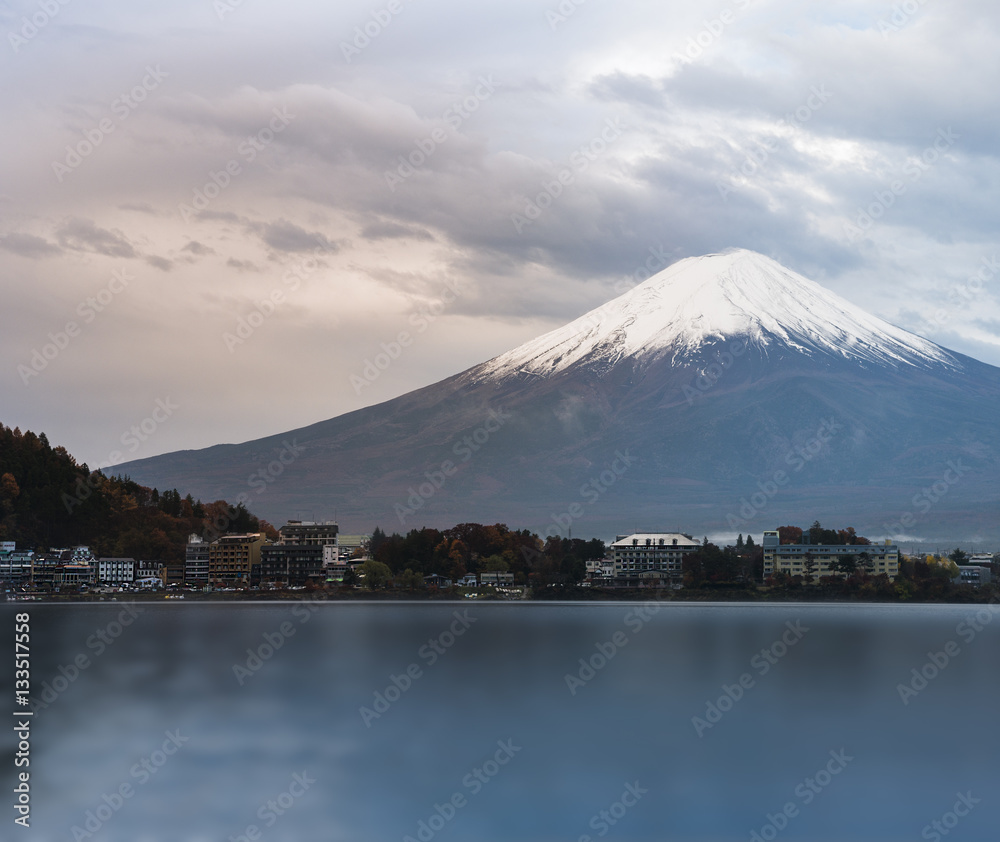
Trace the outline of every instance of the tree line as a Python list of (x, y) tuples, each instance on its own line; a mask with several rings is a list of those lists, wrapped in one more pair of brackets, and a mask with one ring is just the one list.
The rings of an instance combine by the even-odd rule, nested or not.
[(491, 572), (510, 572), (516, 583), (543, 586), (550, 584), (576, 584), (586, 576), (586, 561), (605, 557), (605, 543), (598, 539), (586, 540), (551, 537), (545, 540), (527, 530), (514, 530), (501, 523), (490, 525), (463, 523), (444, 530), (430, 528), (412, 529), (404, 535), (396, 533), (388, 535), (378, 527), (373, 532), (369, 547), (370, 555), (374, 561), (384, 564), (393, 575), (411, 574), (421, 577), (435, 574), (455, 581), (468, 574)]

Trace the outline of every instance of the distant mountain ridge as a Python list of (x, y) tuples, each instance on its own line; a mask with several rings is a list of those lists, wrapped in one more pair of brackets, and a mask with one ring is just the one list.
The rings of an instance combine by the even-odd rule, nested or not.
[[(1000, 534), (993, 478), (1000, 453), (1000, 371), (887, 323), (763, 255), (743, 249), (679, 261), (616, 299), (559, 328), (466, 371), (395, 399), (297, 430), (246, 443), (168, 454), (120, 466), (143, 484), (187, 488), (205, 499), (249, 493), (251, 508), (272, 520), (295, 515), (338, 516), (347, 530), (394, 529), (468, 521), (505, 522), (541, 531), (607, 536), (638, 526), (703, 533), (760, 532), (781, 522), (848, 521), (866, 535), (897, 534), (927, 538)], [(302, 454), (255, 489), (252, 477), (291, 441)], [(950, 463), (961, 459), (965, 469), (954, 483), (944, 479)], [(927, 512), (923, 490), (937, 483), (940, 494)]]

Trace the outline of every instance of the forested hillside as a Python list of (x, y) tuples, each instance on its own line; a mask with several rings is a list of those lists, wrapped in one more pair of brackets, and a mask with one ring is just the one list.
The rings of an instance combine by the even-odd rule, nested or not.
[(122, 556), (161, 561), (182, 561), (188, 535), (195, 533), (213, 537), (226, 532), (262, 531), (276, 536), (273, 526), (251, 515), (242, 501), (233, 506), (223, 500), (204, 503), (174, 489), (163, 491), (142, 486), (126, 477), (106, 476), (77, 462), (62, 446), (52, 447), (44, 433), (23, 432), (0, 424), (0, 541), (16, 541), (18, 549), (42, 549), (70, 547), (81, 544), (89, 546), (96, 556)]

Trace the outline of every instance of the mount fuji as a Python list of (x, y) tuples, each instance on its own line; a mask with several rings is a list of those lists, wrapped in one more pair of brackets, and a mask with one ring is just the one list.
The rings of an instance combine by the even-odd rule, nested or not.
[(336, 511), (344, 531), (397, 530), (469, 521), (502, 522), (551, 534), (606, 537), (635, 528), (678, 529), (696, 534), (756, 534), (784, 523), (854, 525), (860, 534), (918, 540), (1000, 537), (995, 471), (1000, 459), (1000, 369), (951, 351), (875, 317), (769, 258), (744, 249), (681, 260), (619, 297), (566, 325), (457, 375), (392, 400), (303, 428), (251, 442), (160, 455), (116, 468), (144, 484), (187, 491), (202, 499), (244, 499), (251, 510), (273, 520)]

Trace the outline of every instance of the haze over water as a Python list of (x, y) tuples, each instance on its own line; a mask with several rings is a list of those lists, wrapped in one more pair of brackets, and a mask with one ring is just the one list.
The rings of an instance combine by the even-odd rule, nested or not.
[[(781, 605), (511, 604), (149, 604), (103, 653), (90, 637), (117, 620), (124, 604), (31, 606), (34, 698), (47, 686), (64, 689), (34, 715), (32, 735), (33, 809), (30, 842), (72, 839), (89, 815), (106, 816), (92, 840), (156, 842), (254, 838), (302, 842), (338, 840), (515, 840), (748, 840), (754, 837), (806, 840), (912, 840), (952, 810), (962, 793), (981, 800), (949, 833), (949, 839), (993, 839), (999, 811), (991, 799), (998, 780), (995, 712), (1000, 625), (990, 610), (963, 606)], [(958, 654), (904, 704), (898, 689), (951, 641)], [(71, 683), (54, 680), (81, 653), (91, 662)], [(266, 634), (281, 645), (270, 658), (248, 662), (247, 649), (259, 650)], [(128, 783), (132, 792), (109, 817), (104, 798)], [(596, 643), (613, 656), (591, 673), (580, 665), (597, 653)], [(789, 819), (770, 822), (790, 804)]]

